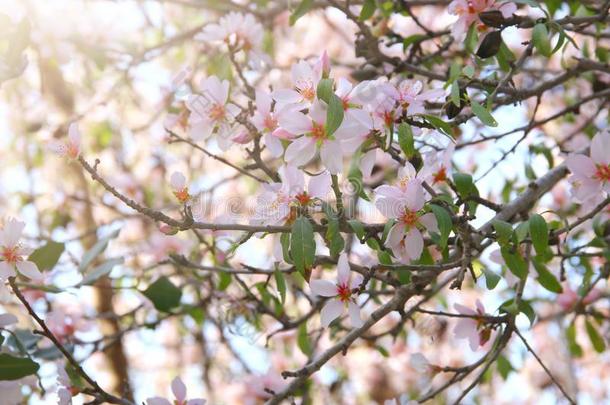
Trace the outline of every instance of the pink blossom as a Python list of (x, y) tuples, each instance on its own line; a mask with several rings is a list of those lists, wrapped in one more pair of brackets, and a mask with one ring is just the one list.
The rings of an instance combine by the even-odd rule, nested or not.
[[(269, 94), (261, 90), (256, 90), (256, 109), (252, 121), (256, 128), (263, 133), (263, 142), (272, 155), (272, 156), (277, 157), (281, 156), (284, 150), (280, 139), (292, 139), (294, 135), (283, 129), (278, 127), (278, 116), (281, 112), (276, 113), (272, 111), (272, 104), (273, 100)], [(282, 111), (287, 111), (291, 107), (284, 107)]]
[(24, 257), (29, 255), (34, 250), (23, 247), (20, 241), (26, 223), (10, 218), (4, 223), (3, 227), (0, 231), (0, 278), (6, 280), (10, 277), (16, 276), (16, 270), (27, 277), (35, 281), (42, 282), (43, 276), (34, 262), (27, 260)]
[(409, 116), (425, 113), (424, 102), (427, 101), (432, 101), (444, 96), (445, 91), (441, 89), (435, 89), (422, 92), (423, 86), (422, 82), (418, 80), (404, 80), (399, 85), (397, 89), (398, 93), (397, 101), (403, 108)]
[(153, 397), (146, 400), (147, 405), (205, 405), (207, 400), (201, 399), (193, 399), (187, 400), (187, 389), (185, 385), (179, 377), (176, 377), (171, 384), (171, 389), (173, 394), (175, 398), (175, 401), (171, 402), (167, 399), (160, 397)]
[(331, 297), (324, 306), (321, 311), (321, 321), (323, 327), (328, 327), (332, 321), (342, 315), (347, 307), (352, 327), (358, 328), (363, 325), (363, 321), (360, 315), (360, 309), (353, 295), (353, 289), (357, 288), (363, 281), (362, 275), (356, 274), (350, 282), (350, 268), (347, 256), (344, 252), (339, 258), (337, 267), (338, 275), (336, 283), (320, 279), (311, 281), (310, 286), (311, 290), (317, 295), (327, 297)]
[(448, 7), (448, 12), (459, 17), (457, 21), (452, 25), (451, 34), (456, 39), (461, 39), (465, 33), (473, 23), (477, 22), (481, 25), (477, 28), (484, 28), (485, 26), (479, 18), (479, 14), (485, 11), (493, 10), (497, 10), (501, 11), (504, 18), (510, 18), (517, 9), (515, 3), (507, 2), (498, 5), (495, 0), (453, 0)]
[(315, 101), (318, 83), (322, 77), (321, 64), (317, 68), (304, 61), (299, 61), (291, 67), (291, 76), (293, 85), (293, 89), (280, 89), (276, 90), (272, 93), (272, 97), (281, 105), (290, 104), (299, 104), (308, 107)]
[(193, 197), (189, 193), (189, 189), (186, 181), (186, 177), (180, 172), (173, 172), (170, 178), (170, 184), (172, 188), (173, 193), (178, 201), (183, 204), (187, 203)]
[(225, 149), (231, 145), (226, 142), (231, 133), (231, 125), (233, 118), (240, 112), (239, 107), (229, 102), (229, 83), (226, 79), (221, 82), (215, 75), (202, 80), (200, 87), (201, 94), (191, 95), (185, 103), (190, 112), (189, 120), (190, 130), (190, 136), (196, 141), (202, 141), (210, 137), (215, 130), (218, 136), (219, 145)]
[(454, 330), (455, 337), (462, 339), (464, 338), (468, 339), (471, 348), (474, 352), (481, 346), (485, 345), (489, 341), (491, 330), (485, 326), (483, 318), (486, 315), (484, 306), (478, 299), (476, 302), (476, 310), (464, 306), (460, 304), (454, 304), (454, 307), (459, 314), (466, 315), (472, 317), (462, 317), (458, 320)]
[(54, 309), (46, 314), (45, 321), (50, 330), (58, 340), (64, 342), (70, 340), (74, 335), (76, 331), (83, 331), (88, 329), (90, 325), (85, 321), (79, 313), (68, 313), (61, 309)]
[(293, 166), (285, 165), (280, 168), (279, 172), (281, 183), (265, 184), (262, 185), (264, 191), (257, 199), (257, 203), (253, 223), (271, 225), (284, 224), (293, 220), (293, 207), (299, 206), (304, 207), (310, 206), (317, 200), (325, 200), (331, 189), (331, 179), (330, 174), (326, 171), (316, 176), (311, 176), (305, 188), (305, 178), (303, 172)]
[(77, 123), (71, 123), (69, 126), (67, 139), (61, 140), (56, 140), (49, 142), (48, 146), (47, 146), (49, 150), (63, 157), (67, 157), (71, 159), (77, 159), (81, 152), (81, 135)]
[(270, 369), (267, 373), (260, 375), (248, 375), (245, 380), (244, 404), (253, 405), (258, 404), (260, 400), (265, 400), (270, 398), (274, 395), (271, 392), (277, 393), (283, 389), (286, 385), (285, 380), (276, 372)]
[(428, 182), (433, 185), (444, 182), (448, 179), (452, 177), (452, 159), (455, 148), (455, 143), (450, 143), (445, 150), (439, 153), (435, 153), (429, 160), (427, 155), (425, 159), (426, 163), (422, 169), (422, 177)]
[(398, 187), (386, 186), (379, 187), (375, 193), (375, 205), (382, 214), (388, 218), (394, 218), (398, 221), (393, 225), (388, 234), (385, 246), (391, 249), (395, 256), (403, 262), (409, 262), (420, 258), (425, 243), (419, 228), (425, 227), (429, 232), (438, 232), (436, 217), (431, 213), (425, 213), (421, 211), (425, 202), (423, 188), (418, 181), (409, 181), (405, 190)]
[(610, 152), (610, 132), (606, 131), (601, 131), (591, 140), (590, 157), (580, 154), (569, 154), (566, 160), (566, 164), (573, 175), (569, 178), (573, 188), (572, 193), (581, 203), (593, 197), (598, 197), (603, 193), (610, 194)]
[[(577, 293), (568, 286), (564, 286), (562, 293), (557, 296), (557, 302), (565, 312), (566, 311), (572, 310), (581, 298)], [(582, 300), (582, 304), (585, 306), (591, 304), (602, 296), (602, 292), (598, 289), (593, 289), (587, 293), (587, 294)]]

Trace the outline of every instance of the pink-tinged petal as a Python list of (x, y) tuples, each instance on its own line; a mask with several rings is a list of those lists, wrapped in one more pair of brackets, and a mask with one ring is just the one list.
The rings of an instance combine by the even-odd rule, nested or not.
[(283, 184), (285, 190), (289, 195), (293, 195), (298, 194), (303, 192), (305, 183), (304, 176), (303, 172), (294, 166), (288, 165), (283, 165), (279, 170), (279, 174)]
[(290, 144), (286, 149), (284, 157), (287, 162), (294, 165), (299, 166), (303, 165), (307, 163), (315, 156), (316, 150), (316, 143), (313, 138), (305, 137), (301, 137)]
[(376, 161), (376, 149), (374, 149), (369, 151), (361, 158), (360, 167), (364, 177), (370, 177)]
[(393, 225), (388, 234), (385, 244), (385, 246), (390, 247), (398, 246), (401, 242), (404, 237), (405, 233), (405, 225), (402, 223), (398, 223)]
[(417, 228), (413, 227), (407, 233), (405, 237), (405, 247), (409, 255), (412, 260), (416, 260), (420, 257), (423, 250), (424, 244), (423, 238), (420, 232)]
[(297, 91), (290, 89), (277, 89), (272, 94), (273, 99), (282, 104), (290, 104), (297, 103), (303, 98)]
[(476, 330), (468, 336), (469, 344), (472, 351), (477, 351), (481, 344), (480, 343), (480, 337)]
[(191, 399), (186, 402), (186, 405), (205, 405), (207, 401), (204, 399)]
[(327, 280), (316, 279), (310, 282), (310, 288), (313, 293), (319, 296), (329, 297), (333, 297), (337, 296), (337, 286), (333, 283)]
[(595, 197), (600, 191), (602, 185), (599, 181), (595, 180), (588, 179), (584, 179), (579, 182), (578, 186), (574, 186), (574, 194), (578, 200), (583, 202), (587, 200), (592, 197)]
[(0, 261), (0, 279), (5, 280), (6, 280), (10, 277), (14, 277), (16, 275), (15, 270), (13, 265), (11, 265), (4, 261)]
[(570, 154), (566, 159), (566, 164), (571, 172), (577, 177), (586, 178), (592, 177), (596, 173), (596, 168), (594, 162), (591, 158), (581, 154)]
[(339, 285), (348, 285), (350, 273), (351, 272), (347, 254), (343, 253), (339, 257), (337, 267), (338, 275), (337, 279)]
[(420, 223), (424, 225), (428, 231), (428, 232), (432, 232), (439, 233), (439, 231), (437, 221), (435, 215), (432, 213), (426, 213), (419, 218)]
[(171, 386), (171, 388), (176, 400), (179, 402), (182, 402), (186, 399), (186, 395), (187, 389), (185, 385), (179, 377), (177, 377), (172, 381)]
[(277, 158), (281, 156), (284, 151), (282, 143), (280, 139), (273, 134), (268, 133), (263, 136), (263, 141), (266, 147), (269, 151), (272, 156)]
[(3, 231), (4, 237), (3, 241), (6, 246), (15, 246), (21, 237), (25, 226), (25, 222), (20, 221), (13, 218), (10, 218), (5, 222)]
[(363, 127), (370, 131), (373, 129), (373, 123), (371, 115), (368, 111), (362, 108), (350, 108), (347, 112), (347, 117), (355, 120), (359, 124)]
[(478, 313), (482, 315), (486, 314), (485, 313), (485, 309), (482, 303), (478, 298), (475, 303), (477, 310)]
[(170, 183), (171, 187), (175, 190), (181, 191), (182, 190), (186, 187), (186, 179), (184, 175), (182, 173), (178, 172), (173, 172), (170, 178)]
[(407, 188), (406, 197), (406, 205), (410, 210), (415, 211), (419, 211), (423, 206), (425, 202), (424, 191), (422, 186), (417, 182), (410, 182)]
[(457, 322), (454, 329), (454, 333), (457, 338), (467, 338), (473, 334), (476, 334), (476, 323), (474, 320), (467, 318), (460, 318)]
[(497, 249), (489, 253), (489, 259), (496, 264), (505, 265), (504, 259), (502, 257), (500, 249)]
[(352, 89), (352, 84), (346, 79), (342, 77), (337, 80), (337, 85), (335, 93), (338, 97), (342, 98), (342, 99), (348, 95)]
[(199, 142), (206, 140), (210, 137), (214, 129), (212, 124), (206, 121), (200, 121), (190, 125), (189, 135), (194, 141)]
[(326, 171), (318, 175), (311, 177), (308, 184), (308, 193), (311, 197), (318, 198), (324, 200), (330, 192), (332, 183), (331, 176), (329, 172)]
[(19, 272), (32, 280), (37, 281), (42, 281), (44, 278), (42, 274), (38, 269), (35, 263), (28, 261), (23, 261), (15, 263)]
[(350, 137), (352, 138), (341, 139), (341, 147), (344, 152), (349, 155), (349, 154), (353, 154), (360, 146), (364, 141), (366, 139), (362, 137)]
[(71, 123), (69, 126), (68, 131), (68, 135), (69, 141), (78, 146), (79, 145), (81, 140), (81, 136), (80, 132), (78, 128), (78, 124), (76, 123)]
[(291, 140), (295, 138), (295, 135), (281, 128), (276, 128), (272, 133), (273, 136), (280, 139)]
[(215, 76), (210, 76), (202, 81), (201, 86), (201, 90), (202, 96), (208, 100), (208, 102), (214, 102), (218, 104), (224, 105), (228, 98), (228, 81), (221, 82), (219, 78)]
[(311, 131), (313, 127), (311, 119), (304, 114), (300, 112), (296, 111), (282, 113), (278, 118), (279, 126), (287, 131), (296, 135), (306, 134)]
[(445, 91), (442, 89), (433, 89), (426, 91), (418, 95), (417, 98), (420, 101), (425, 101), (434, 100), (445, 96)]
[(350, 282), (350, 288), (353, 289), (358, 288), (362, 283), (364, 279), (364, 278), (361, 274), (357, 273), (355, 273)]
[(375, 206), (380, 212), (383, 215), (387, 218), (397, 218), (404, 212), (405, 204), (405, 198), (381, 197), (382, 198), (377, 197), (375, 201)]
[(510, 18), (517, 11), (517, 7), (515, 3), (509, 2), (504, 2), (499, 8), (504, 18)]
[(164, 398), (158, 397), (154, 397), (152, 398), (148, 398), (146, 401), (147, 405), (171, 405), (170, 401)]
[(350, 318), (350, 321), (353, 328), (359, 328), (365, 323), (362, 319), (359, 306), (354, 302), (350, 301), (348, 305), (348, 310)]
[(335, 140), (328, 140), (323, 143), (320, 149), (320, 157), (322, 162), (327, 169), (330, 173), (335, 175), (341, 172), (343, 168), (343, 155), (340, 142)]
[(354, 138), (358, 138), (364, 140), (369, 133), (370, 129), (361, 124), (357, 121), (352, 121), (344, 119), (341, 124), (339, 128), (333, 134), (335, 138), (342, 141), (346, 141)]
[(291, 66), (291, 75), (293, 83), (297, 85), (301, 82), (313, 82), (315, 79), (315, 75), (313, 70), (310, 64), (302, 60)]
[(460, 304), (456, 303), (455, 305), (454, 303), (454, 307), (457, 312), (464, 315), (475, 315), (476, 313), (475, 311), (470, 308)]
[(271, 110), (272, 99), (268, 93), (262, 90), (258, 89), (256, 91), (256, 107), (259, 112), (263, 115), (267, 115)]
[(325, 305), (322, 309), (320, 314), (321, 318), (321, 323), (324, 328), (328, 327), (332, 321), (339, 317), (343, 312), (344, 305), (340, 301), (335, 299), (330, 299)]
[(602, 131), (597, 134), (592, 140), (590, 150), (590, 154), (592, 159), (596, 164), (605, 166), (610, 165), (610, 133), (606, 131)]
[(325, 121), (326, 121), (327, 111), (325, 104), (318, 100), (313, 102), (313, 103), (309, 111), (310, 116), (314, 121), (320, 125), (324, 125)]
[(17, 323), (18, 321), (17, 317), (15, 315), (8, 313), (4, 313), (6, 314), (0, 314), (0, 327), (5, 328), (3, 327)]

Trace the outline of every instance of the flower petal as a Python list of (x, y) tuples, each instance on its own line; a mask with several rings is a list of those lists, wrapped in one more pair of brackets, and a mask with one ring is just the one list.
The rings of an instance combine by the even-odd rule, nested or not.
[(331, 177), (329, 172), (325, 171), (319, 175), (311, 177), (308, 184), (308, 194), (315, 198), (319, 198), (323, 200), (327, 197), (331, 189)]
[(337, 295), (337, 286), (333, 283), (327, 280), (316, 279), (311, 281), (309, 285), (312, 292), (319, 296), (329, 297), (333, 297)]
[(352, 327), (357, 328), (361, 327), (364, 323), (363, 319), (361, 317), (360, 311), (360, 307), (354, 302), (350, 301), (348, 305), (348, 310)]
[(342, 314), (344, 305), (340, 301), (335, 299), (330, 299), (325, 305), (322, 309), (320, 314), (321, 318), (321, 323), (324, 328), (329, 327), (330, 323)]
[(350, 271), (350, 267), (347, 255), (346, 253), (342, 253), (339, 257), (337, 266), (338, 276), (338, 283), (342, 285), (347, 285), (349, 280)]
[(16, 266), (19, 272), (32, 280), (37, 281), (42, 281), (44, 278), (42, 274), (38, 269), (35, 263), (28, 261), (20, 261), (22, 262), (17, 262)]
[(171, 388), (173, 393), (175, 397), (178, 402), (183, 402), (186, 398), (186, 394), (187, 390), (185, 385), (179, 377), (177, 377), (172, 381), (171, 386)]

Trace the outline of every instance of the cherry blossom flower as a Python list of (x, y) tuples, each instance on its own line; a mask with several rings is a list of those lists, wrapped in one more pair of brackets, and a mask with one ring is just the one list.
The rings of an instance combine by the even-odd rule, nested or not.
[(599, 199), (603, 193), (610, 194), (610, 152), (610, 132), (606, 131), (601, 131), (591, 140), (590, 157), (580, 154), (569, 154), (565, 162), (572, 174), (569, 180), (572, 185), (572, 193), (581, 203), (593, 197)]
[(244, 14), (236, 12), (230, 12), (219, 19), (218, 23), (209, 24), (204, 27), (201, 33), (196, 35), (195, 39), (201, 41), (217, 41), (226, 43), (232, 51), (244, 51), (248, 58), (251, 66), (259, 66), (268, 59), (264, 53), (262, 47), (264, 36), (264, 28), (256, 19), (252, 14)]
[(338, 275), (336, 284), (327, 280), (312, 280), (310, 284), (311, 290), (317, 295), (331, 298), (321, 310), (321, 321), (323, 327), (328, 327), (332, 321), (342, 315), (347, 307), (352, 327), (356, 328), (363, 325), (363, 321), (360, 315), (360, 309), (353, 295), (353, 289), (357, 288), (363, 281), (362, 275), (356, 274), (350, 282), (350, 268), (347, 255), (344, 253), (339, 256), (337, 267)]
[(291, 67), (291, 76), (293, 85), (293, 89), (280, 89), (276, 90), (272, 93), (272, 97), (281, 105), (290, 104), (300, 104), (305, 107), (312, 105), (316, 98), (318, 83), (322, 77), (322, 64), (320, 61), (315, 67), (305, 61), (299, 61)]
[(45, 319), (47, 325), (55, 337), (60, 341), (67, 341), (71, 339), (77, 331), (85, 331), (90, 328), (91, 325), (84, 319), (80, 313), (72, 312), (67, 312), (62, 309), (56, 308), (46, 314)]
[(397, 187), (384, 187), (375, 194), (375, 205), (382, 214), (388, 218), (393, 218), (397, 220), (390, 230), (386, 239), (385, 246), (391, 249), (395, 256), (403, 262), (408, 262), (419, 259), (423, 250), (424, 242), (420, 229), (424, 227), (430, 232), (438, 232), (438, 228), (436, 218), (433, 213), (425, 213), (421, 211), (425, 202), (423, 186), (417, 181), (408, 181), (405, 191)]
[(190, 130), (190, 136), (196, 141), (202, 141), (210, 137), (215, 130), (218, 137), (218, 143), (221, 148), (226, 149), (230, 146), (229, 138), (232, 133), (231, 125), (233, 118), (240, 112), (239, 107), (229, 102), (229, 83), (226, 79), (221, 82), (215, 75), (202, 80), (200, 87), (201, 94), (190, 95), (186, 102), (186, 105), (190, 112), (189, 120)]
[(435, 153), (433, 157), (426, 156), (425, 161), (427, 161), (422, 169), (422, 177), (433, 186), (443, 182), (452, 177), (452, 159), (455, 148), (455, 143), (450, 143), (445, 150), (440, 153)]
[(326, 171), (316, 176), (311, 176), (306, 189), (305, 186), (305, 180), (303, 172), (293, 166), (285, 165), (280, 168), (278, 172), (282, 183), (264, 184), (262, 186), (264, 191), (257, 199), (256, 211), (252, 222), (258, 224), (275, 225), (289, 223), (294, 219), (294, 212), (293, 207), (298, 206), (304, 207), (309, 206), (314, 203), (316, 199), (321, 200), (325, 200), (331, 189), (331, 179), (330, 174)]
[(43, 275), (38, 269), (35, 263), (24, 259), (24, 256), (28, 256), (33, 250), (23, 247), (20, 241), (25, 225), (26, 224), (10, 217), (5, 223), (3, 228), (0, 231), (0, 278), (4, 280), (16, 276), (16, 270), (27, 277), (35, 281), (43, 281)]
[(445, 91), (441, 89), (433, 89), (422, 92), (423, 86), (422, 82), (418, 80), (404, 80), (399, 85), (397, 89), (398, 93), (397, 101), (403, 108), (407, 115), (411, 116), (413, 115), (425, 113), (424, 102), (427, 101), (432, 101), (444, 96)]
[(464, 306), (460, 304), (454, 304), (454, 307), (459, 314), (471, 316), (473, 317), (462, 317), (458, 320), (454, 330), (455, 337), (462, 339), (465, 338), (469, 341), (470, 348), (475, 351), (481, 346), (485, 345), (489, 341), (491, 334), (491, 330), (486, 325), (483, 317), (486, 317), (485, 309), (482, 303), (478, 299), (476, 302), (476, 310)]
[(170, 184), (172, 188), (174, 194), (177, 199), (180, 203), (185, 204), (190, 201), (192, 197), (189, 193), (189, 189), (185, 177), (182, 173), (178, 172), (173, 172), (170, 178)]
[(77, 159), (81, 152), (81, 135), (77, 123), (70, 123), (68, 130), (68, 134), (66, 139), (58, 140), (54, 140), (50, 142), (47, 147), (51, 151), (63, 157), (67, 157), (71, 159)]
[(201, 399), (193, 399), (187, 400), (187, 389), (185, 385), (179, 377), (177, 377), (172, 381), (171, 386), (172, 392), (175, 398), (175, 399), (172, 403), (167, 399), (159, 397), (153, 397), (146, 400), (147, 405), (205, 405), (207, 400)]
[(302, 135), (291, 143), (286, 150), (285, 159), (287, 163), (297, 166), (301, 166), (309, 162), (315, 155), (317, 150), (320, 149), (320, 158), (324, 166), (333, 174), (339, 174), (343, 168), (344, 149), (341, 141), (350, 137), (351, 129), (346, 125), (341, 125), (332, 135), (328, 134), (325, 123), (326, 119), (326, 107), (319, 101), (315, 101), (309, 111), (309, 116), (297, 111), (289, 111), (279, 117), (280, 127), (296, 135)]
[(461, 39), (462, 37), (473, 23), (478, 22), (477, 28), (481, 30), (486, 27), (479, 18), (479, 14), (485, 11), (494, 10), (499, 10), (504, 18), (510, 18), (517, 9), (515, 3), (507, 2), (499, 4), (494, 0), (453, 0), (448, 7), (448, 12), (459, 17), (457, 21), (452, 25), (451, 32), (452, 36), (456, 39)]
[[(272, 156), (277, 157), (281, 156), (284, 150), (280, 139), (290, 140), (294, 138), (294, 135), (283, 129), (278, 127), (278, 120), (277, 115), (282, 113), (276, 113), (272, 111), (272, 99), (269, 94), (261, 90), (256, 90), (256, 110), (254, 115), (252, 121), (256, 128), (263, 133), (263, 142), (272, 155)], [(289, 110), (288, 106), (282, 110)]]
[[(566, 311), (572, 310), (581, 298), (577, 293), (568, 286), (564, 286), (562, 293), (557, 296), (557, 302), (565, 312)], [(603, 294), (601, 290), (597, 289), (593, 289), (587, 293), (587, 294), (581, 301), (584, 306), (588, 305), (600, 298)]]
[(72, 384), (68, 375), (64, 367), (60, 367), (58, 364), (57, 371), (58, 375), (57, 380), (58, 387), (56, 393), (58, 400), (58, 405), (68, 405), (72, 404)]
[(286, 386), (286, 382), (278, 373), (271, 369), (264, 374), (254, 375), (248, 375), (244, 382), (244, 386), (245, 390), (243, 398), (244, 404), (249, 405), (255, 405), (260, 403), (260, 401), (269, 399), (274, 395), (270, 392), (279, 392)]

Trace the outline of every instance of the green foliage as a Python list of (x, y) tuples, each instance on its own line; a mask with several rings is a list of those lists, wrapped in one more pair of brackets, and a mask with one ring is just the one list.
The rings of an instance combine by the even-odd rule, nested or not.
[(182, 296), (182, 290), (176, 287), (167, 277), (163, 276), (158, 279), (145, 290), (142, 292), (153, 304), (158, 311), (169, 312), (174, 308), (180, 305), (180, 301)]
[(27, 376), (35, 374), (39, 368), (39, 364), (28, 358), (24, 358), (16, 357), (6, 353), (0, 353), (0, 380), (4, 381), (9, 380), (17, 380)]
[(316, 245), (314, 238), (313, 228), (309, 220), (305, 217), (302, 216), (297, 218), (292, 227), (290, 243), (290, 251), (293, 262), (298, 272), (302, 274), (305, 279), (309, 281), (309, 275), (314, 262)]
[(40, 271), (49, 270), (54, 268), (65, 249), (65, 245), (66, 244), (52, 241), (49, 241), (43, 246), (37, 249), (29, 256), (28, 260), (29, 260), (35, 263)]

